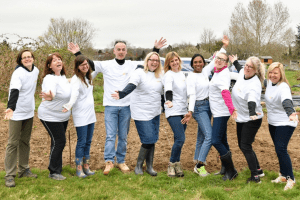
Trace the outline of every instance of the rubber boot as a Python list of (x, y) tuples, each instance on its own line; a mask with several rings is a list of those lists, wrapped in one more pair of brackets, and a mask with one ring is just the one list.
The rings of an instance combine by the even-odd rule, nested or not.
[(78, 176), (80, 178), (85, 178), (87, 175), (84, 174), (82, 168), (82, 163), (83, 165), (82, 160), (83, 159), (76, 158), (75, 165), (76, 163), (76, 176)]
[(154, 172), (153, 165), (154, 153), (155, 149), (155, 145), (153, 145), (149, 150), (147, 155), (146, 156), (146, 164), (147, 168), (146, 171), (149, 175), (153, 176), (157, 176), (157, 172), (155, 170)]
[(221, 156), (221, 160), (225, 167), (225, 174), (222, 179), (225, 181), (228, 180), (226, 179), (232, 180), (236, 177), (237, 177), (238, 174), (235, 168), (234, 167), (233, 161), (232, 160), (231, 153), (229, 150), (225, 155)]
[(136, 175), (143, 175), (143, 166), (144, 160), (145, 160), (147, 155), (149, 151), (149, 149), (146, 149), (142, 147), (141, 146), (140, 151), (137, 159), (137, 163), (135, 169), (135, 171), (134, 169)]
[(213, 175), (225, 175), (225, 167), (223, 163), (224, 162), (221, 162), (222, 166), (221, 165), (221, 170), (218, 172)]
[(84, 174), (88, 175), (87, 176), (93, 175), (96, 173), (92, 171), (91, 171), (89, 167), (90, 159), (85, 159), (85, 156), (83, 159), (83, 170)]

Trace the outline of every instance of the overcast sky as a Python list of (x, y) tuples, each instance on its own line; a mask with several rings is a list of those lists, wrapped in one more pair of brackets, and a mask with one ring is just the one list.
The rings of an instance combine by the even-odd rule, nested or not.
[[(186, 42), (195, 44), (200, 41), (200, 35), (204, 28), (208, 29), (212, 29), (217, 37), (221, 37), (223, 32), (228, 29), (231, 15), (238, 2), (243, 2), (244, 6), (248, 5), (249, 0), (156, 0), (149, 1), (139, 0), (59, 0), (43, 1), (45, 0), (32, 0), (26, 1), (22, 0), (0, 0), (1, 4), (0, 19), (0, 35), (6, 33), (14, 33), (24, 37), (36, 38), (44, 33), (50, 23), (50, 18), (58, 18), (62, 17), (66, 19), (80, 18), (88, 21), (97, 29), (96, 35), (93, 41), (94, 48), (101, 49), (108, 47), (113, 40), (118, 39), (127, 40), (132, 46), (139, 47), (152, 47), (155, 40), (163, 36), (168, 40), (168, 44)], [(300, 23), (300, 0), (282, 0), (283, 4), (288, 7), (290, 14), (290, 25), (296, 33), (296, 25)], [(278, 0), (266, 0), (270, 4), (274, 4)], [(13, 36), (9, 38), (12, 40)]]

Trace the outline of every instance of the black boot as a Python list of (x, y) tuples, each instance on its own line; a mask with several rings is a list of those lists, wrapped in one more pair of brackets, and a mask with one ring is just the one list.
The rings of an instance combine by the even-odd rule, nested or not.
[(231, 180), (233, 180), (238, 174), (235, 168), (234, 167), (233, 161), (232, 160), (231, 153), (229, 150), (225, 155), (221, 156), (221, 160), (225, 167), (225, 174), (222, 179), (225, 181), (228, 179)]
[(222, 166), (221, 164), (221, 170), (218, 172), (213, 175), (225, 175), (225, 167), (223, 163), (224, 162), (221, 162)]
[(153, 176), (157, 176), (157, 172), (155, 170), (154, 172), (153, 165), (153, 161), (154, 155), (155, 145), (153, 145), (149, 150), (148, 154), (146, 156), (146, 164), (147, 168), (146, 171), (149, 175)]
[(147, 155), (149, 151), (149, 149), (146, 149), (142, 147), (141, 146), (140, 150), (137, 160), (137, 164), (135, 168), (135, 170), (134, 170), (136, 175), (143, 175), (143, 166), (144, 160), (145, 160)]

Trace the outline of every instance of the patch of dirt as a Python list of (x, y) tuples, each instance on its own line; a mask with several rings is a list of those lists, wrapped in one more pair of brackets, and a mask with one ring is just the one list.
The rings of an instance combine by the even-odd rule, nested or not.
[[(31, 168), (47, 169), (49, 162), (50, 142), (50, 138), (44, 127), (38, 118), (36, 113), (34, 118), (33, 129), (31, 140), (31, 146), (30, 159), (29, 163)], [(272, 140), (269, 133), (267, 119), (265, 115), (262, 124), (257, 134), (253, 146), (261, 166), (264, 169), (275, 171), (279, 171), (279, 165)], [(163, 171), (167, 170), (169, 160), (173, 143), (173, 133), (164, 115), (161, 115), (160, 132), (159, 140), (156, 144), (156, 148), (154, 162), (154, 168), (158, 171)], [(94, 170), (104, 169), (104, 154), (105, 136), (104, 113), (97, 113), (97, 121), (95, 125), (94, 135), (91, 147), (91, 168)], [(193, 118), (189, 124), (186, 131), (186, 140), (182, 151), (181, 160), (184, 170), (193, 170), (194, 165), (193, 161), (197, 132), (197, 123)], [(238, 146), (236, 132), (236, 123), (231, 118), (228, 122), (228, 140), (233, 156), (233, 160), (236, 168), (239, 172), (248, 166), (244, 156)], [(131, 120), (130, 130), (128, 137), (128, 145), (127, 149), (126, 162), (131, 169), (134, 170), (141, 143), (133, 120)], [(77, 138), (76, 132), (71, 117), (66, 134), (67, 142), (63, 154), (63, 165), (71, 164), (72, 167), (75, 167), (74, 161)], [(298, 126), (294, 132), (289, 144), (288, 149), (294, 169), (300, 170), (300, 156), (299, 152), (300, 146), (300, 126)], [(8, 121), (2, 119), (6, 104), (0, 103), (1, 122), (0, 129), (0, 141), (2, 145), (0, 147), (0, 170), (4, 170), (5, 149), (7, 144), (8, 132)], [(208, 166), (206, 167), (207, 171), (212, 172), (219, 170), (221, 164), (218, 160), (218, 154), (216, 149), (212, 147), (208, 155), (207, 160)]]

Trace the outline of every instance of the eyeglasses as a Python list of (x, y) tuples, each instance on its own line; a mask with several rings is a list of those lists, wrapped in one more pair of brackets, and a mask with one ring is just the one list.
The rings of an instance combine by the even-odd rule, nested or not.
[(217, 56), (216, 59), (217, 60), (221, 61), (222, 62), (226, 62), (226, 60)]
[(154, 62), (159, 62), (159, 60), (153, 59), (149, 59), (149, 61)]
[(88, 66), (88, 63), (83, 63), (85, 64), (78, 65), (81, 67)]
[(23, 57), (22, 60), (34, 58), (31, 56), (26, 56), (28, 57)]
[(247, 67), (251, 69), (254, 69), (254, 67), (247, 64), (245, 64), (245, 67)]

